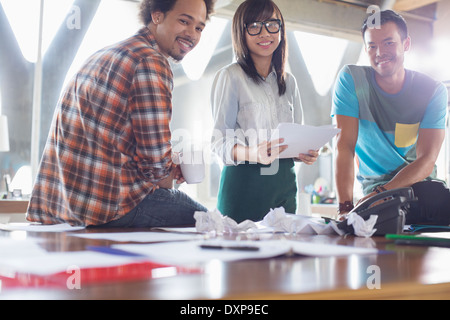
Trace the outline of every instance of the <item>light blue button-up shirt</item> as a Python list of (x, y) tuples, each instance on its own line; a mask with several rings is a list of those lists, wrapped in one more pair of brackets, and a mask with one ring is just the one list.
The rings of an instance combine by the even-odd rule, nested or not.
[(232, 149), (237, 144), (245, 146), (253, 146), (270, 139), (272, 132), (281, 122), (285, 122), (302, 124), (303, 114), (299, 92), (295, 78), (292, 74), (286, 72), (286, 93), (280, 97), (275, 69), (261, 82), (257, 84), (249, 77), (237, 63), (233, 63), (217, 72), (212, 88), (211, 101), (215, 125), (212, 140), (212, 149), (222, 160), (225, 165), (238, 165), (232, 158)]

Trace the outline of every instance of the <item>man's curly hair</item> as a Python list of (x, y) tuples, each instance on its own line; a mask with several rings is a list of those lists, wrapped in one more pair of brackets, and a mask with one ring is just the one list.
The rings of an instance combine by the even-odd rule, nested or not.
[[(151, 14), (156, 11), (159, 11), (165, 14), (171, 10), (172, 10), (177, 0), (143, 0), (140, 5), (140, 11), (139, 16), (141, 21), (144, 25), (148, 25), (152, 20)], [(215, 0), (204, 0), (206, 6), (207, 12), (207, 20), (209, 20), (211, 14), (213, 13)]]

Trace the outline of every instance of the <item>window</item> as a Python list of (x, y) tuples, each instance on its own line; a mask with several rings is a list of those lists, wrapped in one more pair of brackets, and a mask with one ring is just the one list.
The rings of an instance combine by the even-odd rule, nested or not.
[(317, 93), (323, 96), (327, 95), (334, 84), (336, 74), (340, 66), (348, 41), (343, 39), (302, 32), (294, 32), (298, 44), (302, 53), (305, 62)]
[[(81, 1), (65, 0), (0, 0), (0, 14), (7, 19), (0, 19), (0, 35), (2, 39), (0, 55), (0, 82), (1, 112), (8, 117), (10, 133), (10, 152), (0, 152), (0, 175), (14, 177), (20, 168), (25, 167), (21, 171), (22, 180), (27, 182), (23, 184), (15, 187), (30, 191), (31, 180), (35, 173), (44, 147), (56, 103), (62, 89), (67, 81), (93, 52), (123, 39), (135, 33), (141, 27), (138, 18), (138, 3), (133, 1), (117, 0), (102, 1), (98, 0)], [(200, 144), (208, 151), (213, 124), (210, 103), (210, 91), (215, 72), (234, 60), (231, 42), (231, 24), (229, 20), (212, 17), (202, 36), (200, 44), (181, 63), (173, 65), (175, 86), (173, 94), (173, 111), (172, 130), (184, 130), (193, 143)], [(332, 86), (347, 41), (343, 40), (297, 32), (295, 35), (318, 94), (325, 96)], [(210, 208), (214, 208), (222, 165), (206, 151), (207, 173), (204, 183), (196, 185), (182, 184), (181, 189)], [(329, 106), (325, 106), (322, 117), (329, 121)], [(304, 71), (293, 70), (298, 82)], [(290, 63), (299, 63), (297, 57), (291, 56)], [(300, 83), (301, 96), (305, 97), (304, 86)], [(2, 178), (0, 193), (5, 191), (5, 184)], [(314, 58), (321, 51), (320, 64)], [(40, 19), (40, 4), (42, 4), (42, 25)], [(308, 102), (303, 104), (307, 112)], [(41, 47), (41, 55), (37, 54)]]
[[(36, 172), (48, 133), (55, 106), (63, 87), (91, 54), (104, 47), (124, 39), (136, 32), (141, 26), (138, 16), (138, 2), (121, 0), (91, 0), (87, 1), (61, 0), (0, 0), (0, 36), (2, 40), (0, 47), (0, 115), (7, 116), (9, 127), (9, 136), (10, 148), (9, 152), (0, 152), (0, 195), (5, 195), (6, 187), (5, 178), (9, 177), (10, 187), (22, 189), (25, 197), (31, 190), (32, 179)], [(209, 105), (209, 85), (216, 70), (216, 65), (207, 67), (222, 34), (230, 32), (228, 20), (213, 17), (203, 33), (201, 42), (182, 64), (173, 65), (175, 79), (173, 129), (185, 128), (193, 138), (208, 142), (212, 122)], [(196, 198), (214, 199), (214, 188), (208, 180), (204, 185), (184, 186), (187, 192)], [(222, 65), (230, 63), (232, 58), (231, 47), (229, 57), (223, 61)]]
[[(99, 0), (81, 1), (65, 0), (0, 0), (0, 36), (2, 40), (0, 55), (0, 69), (1, 115), (8, 116), (10, 152), (0, 152), (0, 177), (13, 177), (11, 187), (23, 189), (24, 193), (30, 193), (32, 178), (36, 171), (45, 143), (56, 103), (65, 82), (89, 55), (102, 47), (120, 40), (136, 32), (139, 27), (136, 2), (117, 0), (103, 1)], [(2, 179), (0, 185), (0, 195), (6, 192), (6, 179)], [(21, 168), (20, 174), (22, 178), (13, 180)]]
[[(97, 50), (121, 40), (135, 33), (141, 26), (138, 20), (138, 1), (112, 0), (0, 0), (0, 91), (0, 116), (6, 116), (9, 129), (9, 151), (0, 151), (0, 196), (6, 193), (5, 177), (12, 181), (11, 187), (22, 189), (24, 194), (28, 193), (44, 147), (56, 103), (65, 84), (87, 58)], [(174, 80), (172, 129), (186, 131), (185, 141), (201, 145), (208, 151), (213, 125), (210, 103), (210, 91), (215, 73), (221, 68), (234, 61), (231, 39), (231, 20), (212, 17), (203, 33), (200, 44), (179, 64), (173, 64)], [(343, 63), (369, 64), (364, 53), (358, 45), (347, 40), (301, 32), (289, 31), (289, 62), (287, 69), (295, 75), (300, 90), (306, 122), (313, 125), (321, 125), (330, 123), (331, 94), (336, 74)], [(222, 164), (206, 151), (207, 168), (205, 181), (197, 185), (183, 185), (179, 187), (191, 196), (212, 209), (215, 205)], [(329, 190), (333, 188), (333, 173), (331, 156), (322, 156), (315, 167), (302, 171), (298, 165), (300, 189), (307, 185), (313, 185), (322, 176), (329, 184)], [(356, 52), (349, 55), (349, 44), (354, 46)], [(445, 168), (446, 159), (440, 162), (440, 167)], [(415, 60), (413, 55), (409, 60), (412, 64)], [(447, 170), (438, 170), (445, 174)]]

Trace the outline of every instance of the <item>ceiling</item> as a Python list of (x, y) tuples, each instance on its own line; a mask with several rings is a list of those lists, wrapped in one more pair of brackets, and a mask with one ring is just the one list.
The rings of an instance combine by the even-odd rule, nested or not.
[[(416, 28), (431, 29), (425, 25), (433, 24), (436, 14), (437, 3), (441, 0), (274, 0), (283, 13), (287, 27), (293, 30), (298, 30), (339, 37), (360, 42), (360, 27), (367, 14), (368, 6), (375, 5), (383, 9), (393, 9), (396, 11), (401, 12), (410, 25), (418, 24)], [(217, 16), (231, 18), (237, 8), (244, 0), (217, 0), (215, 12)]]

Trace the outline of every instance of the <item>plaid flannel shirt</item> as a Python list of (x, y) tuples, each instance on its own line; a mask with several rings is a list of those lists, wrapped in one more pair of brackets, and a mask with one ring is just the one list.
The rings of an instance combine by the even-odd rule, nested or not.
[(58, 102), (27, 213), (27, 220), (51, 224), (65, 222), (74, 225), (96, 225), (120, 218), (130, 211), (157, 187), (156, 182), (168, 177), (174, 165), (172, 159), (171, 135), (169, 124), (172, 114), (172, 102), (173, 76), (169, 62), (159, 51), (153, 36), (148, 28), (142, 28), (137, 34), (117, 44), (99, 51), (91, 57), (71, 81)]

